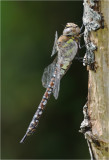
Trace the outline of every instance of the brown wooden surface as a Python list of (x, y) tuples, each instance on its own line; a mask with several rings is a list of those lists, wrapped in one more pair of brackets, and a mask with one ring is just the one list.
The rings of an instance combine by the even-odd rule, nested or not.
[(104, 29), (100, 29), (95, 32), (91, 32), (91, 36), (90, 37), (91, 39), (97, 47), (97, 51), (95, 51), (96, 71), (96, 72), (89, 70), (89, 74), (88, 91), (88, 112), (92, 126), (92, 135), (94, 136), (97, 143), (93, 143), (93, 141), (91, 144), (94, 155), (94, 156), (97, 160), (101, 159), (102, 160), (107, 159), (105, 160), (109, 159), (109, 43), (109, 16), (108, 18), (109, 10), (109, 1), (102, 0), (99, 5), (100, 12), (103, 14), (104, 22)]

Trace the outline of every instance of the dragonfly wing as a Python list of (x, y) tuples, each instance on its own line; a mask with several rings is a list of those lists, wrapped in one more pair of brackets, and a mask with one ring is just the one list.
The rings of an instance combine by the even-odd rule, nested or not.
[(76, 55), (78, 50), (78, 46), (76, 42), (74, 41), (70, 43), (69, 51), (72, 51), (72, 55), (71, 53), (70, 58), (72, 61)]
[(60, 87), (60, 78), (56, 78), (53, 90), (53, 94), (56, 100), (58, 98)]
[(42, 83), (43, 87), (47, 88), (50, 82), (56, 67), (57, 60), (57, 56), (54, 61), (48, 66), (44, 69), (44, 72), (42, 78)]
[(55, 39), (53, 48), (52, 52), (51, 57), (57, 52), (57, 45), (58, 35), (57, 30), (55, 34)]
[[(65, 49), (64, 47), (60, 49), (60, 55), (58, 52), (58, 60), (56, 68), (57, 69), (57, 73), (55, 77), (54, 87), (53, 90), (53, 94), (56, 100), (58, 98), (60, 87), (60, 81), (63, 76), (66, 72), (71, 64), (71, 63), (75, 56), (77, 52), (78, 48), (78, 46), (76, 42), (74, 41), (69, 42), (71, 43), (67, 43), (67, 47)], [(63, 67), (65, 64), (65, 73), (61, 74), (61, 69), (60, 65), (63, 64)], [(64, 58), (66, 58), (67, 55), (67, 64)], [(65, 55), (65, 57), (62, 57), (62, 55)], [(69, 66), (66, 66), (67, 65)]]
[(53, 90), (53, 94), (56, 100), (58, 98), (60, 87), (60, 78), (61, 80), (60, 75), (60, 65), (59, 64), (55, 67), (57, 67), (57, 70), (55, 78), (54, 86)]

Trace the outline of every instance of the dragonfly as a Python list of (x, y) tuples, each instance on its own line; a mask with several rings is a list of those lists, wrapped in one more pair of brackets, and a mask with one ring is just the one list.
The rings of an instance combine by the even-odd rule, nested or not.
[(56, 54), (57, 54), (56, 58), (54, 60), (49, 66), (44, 69), (44, 72), (42, 78), (42, 84), (46, 89), (46, 90), (38, 107), (30, 123), (24, 136), (21, 140), (20, 143), (23, 143), (26, 138), (34, 133), (38, 125), (39, 121), (40, 118), (50, 97), (50, 96), (52, 93), (56, 100), (57, 99), (59, 94), (60, 85), (60, 81), (63, 76), (65, 75), (72, 63), (72, 61), (76, 55), (78, 51), (81, 34), (80, 35), (80, 30), (79, 26), (73, 23), (67, 23), (63, 31), (62, 35), (58, 38), (58, 36), (57, 31), (56, 31), (54, 44), (51, 56), (53, 56)]

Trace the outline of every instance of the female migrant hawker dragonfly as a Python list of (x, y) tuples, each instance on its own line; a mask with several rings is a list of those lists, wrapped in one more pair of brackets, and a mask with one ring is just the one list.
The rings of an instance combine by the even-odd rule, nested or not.
[(61, 79), (65, 74), (71, 65), (72, 63), (72, 61), (76, 55), (79, 47), (79, 43), (81, 35), (80, 34), (80, 29), (77, 24), (71, 23), (67, 23), (63, 31), (63, 33), (58, 39), (57, 31), (56, 31), (54, 44), (53, 49), (51, 56), (52, 56), (57, 53), (57, 55), (52, 64), (51, 64), (46, 68), (45, 69), (42, 78), (42, 84), (46, 89), (46, 90), (38, 107), (37, 111), (36, 111), (24, 136), (20, 142), (20, 143), (24, 142), (25, 139), (32, 134), (33, 134), (36, 129), (37, 125), (38, 127), (39, 120), (41, 116), (49, 98), (52, 92), (56, 100), (58, 97), (60, 86), (60, 81)]

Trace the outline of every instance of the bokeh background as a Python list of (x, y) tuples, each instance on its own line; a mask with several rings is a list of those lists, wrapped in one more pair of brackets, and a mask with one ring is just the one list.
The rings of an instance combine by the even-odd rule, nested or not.
[[(41, 1), (18, 1), (1, 1), (1, 10), (2, 20), (1, 18), (2, 54), (1, 56), (2, 60), (2, 131), (1, 129), (2, 140), (1, 146), (2, 152), (2, 159), (84, 159), (89, 158), (89, 153), (87, 145), (83, 135), (78, 132), (83, 118), (82, 109), (87, 99), (87, 83), (88, 77), (86, 69), (79, 61), (75, 60), (67, 73), (63, 78), (61, 82), (61, 86), (58, 100), (55, 100), (52, 95), (43, 114), (36, 132), (30, 137), (29, 136), (23, 145), (19, 143), (25, 132), (35, 112), (45, 90), (42, 86), (41, 79), (44, 68), (52, 62), (54, 58), (50, 57), (54, 41), (55, 30), (57, 30), (60, 36), (64, 27), (67, 22), (74, 22), (81, 26), (82, 22), (83, 6), (82, 1), (62, 1), (58, 2), (46, 1), (45, 2)], [(83, 48), (79, 53), (82, 57), (86, 51)]]

